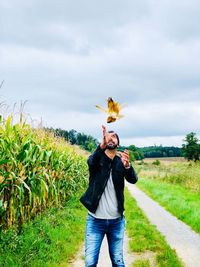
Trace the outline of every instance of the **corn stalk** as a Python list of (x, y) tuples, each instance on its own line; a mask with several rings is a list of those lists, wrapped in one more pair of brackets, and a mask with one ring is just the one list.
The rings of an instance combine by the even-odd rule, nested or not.
[(5, 120), (1, 120), (0, 125), (0, 225), (1, 229), (5, 229), (15, 224), (19, 225), (19, 230), (24, 222), (31, 219), (38, 213), (47, 208), (63, 205), (62, 204), (67, 200), (78, 190), (86, 185), (87, 167), (85, 159), (80, 155), (75, 154), (72, 149), (63, 139), (55, 137), (53, 133), (48, 133), (41, 129), (33, 129), (21, 119), (19, 123), (12, 125), (12, 115)]

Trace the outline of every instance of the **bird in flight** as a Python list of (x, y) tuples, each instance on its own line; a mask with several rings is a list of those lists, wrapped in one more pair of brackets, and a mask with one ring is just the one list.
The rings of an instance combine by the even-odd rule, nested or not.
[(96, 107), (97, 108), (102, 111), (108, 114), (109, 116), (107, 118), (107, 123), (111, 123), (116, 121), (116, 120), (121, 118), (124, 117), (123, 115), (119, 114), (121, 110), (124, 106), (126, 104), (119, 105), (117, 101), (116, 103), (110, 96), (107, 101), (107, 103), (108, 109), (105, 109), (99, 106), (100, 105), (95, 105)]

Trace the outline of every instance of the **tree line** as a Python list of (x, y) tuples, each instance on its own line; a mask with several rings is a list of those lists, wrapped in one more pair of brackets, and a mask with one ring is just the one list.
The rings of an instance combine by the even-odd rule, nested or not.
[[(171, 157), (184, 157), (189, 160), (193, 160), (195, 161), (199, 160), (200, 156), (200, 145), (196, 133), (192, 132), (187, 134), (184, 140), (184, 144), (182, 144), (182, 147), (168, 146), (164, 146), (160, 145), (158, 146), (136, 147), (135, 145), (125, 146), (119, 146), (119, 151), (123, 151), (124, 149), (128, 149), (130, 153), (131, 160), (141, 160), (145, 158)], [(60, 128), (52, 129), (54, 128), (45, 128), (46, 130), (54, 132), (56, 136), (63, 137), (65, 140), (73, 145), (75, 144), (88, 151), (93, 152), (96, 148), (99, 143), (97, 139), (91, 136), (84, 133), (77, 132), (76, 130), (72, 129), (68, 131)]]
[(188, 134), (187, 134), (184, 140), (183, 141), (182, 147), (166, 146), (161, 146), (163, 145), (158, 146), (138, 147), (131, 145), (128, 147), (123, 147), (122, 145), (121, 149), (127, 149), (131, 152), (130, 153), (131, 160), (140, 160), (144, 158), (148, 158), (169, 157), (183, 157), (187, 159), (188, 160), (198, 161), (200, 158), (200, 141), (197, 137), (196, 133), (192, 132)]
[(77, 145), (81, 147), (83, 149), (92, 152), (94, 151), (96, 147), (99, 143), (99, 141), (90, 135), (89, 135), (75, 131), (77, 130), (72, 129), (68, 131), (60, 128), (57, 128), (55, 129), (51, 127), (52, 128), (44, 128), (48, 131), (54, 132), (56, 136), (63, 137), (65, 140), (73, 145)]
[(172, 146), (168, 147), (163, 147), (162, 145), (158, 146), (139, 147), (133, 146), (135, 145), (131, 145), (127, 147), (123, 146), (119, 147), (123, 150), (124, 149), (128, 149), (131, 153), (131, 158), (136, 160), (140, 160), (146, 158), (150, 158), (167, 157), (178, 157), (182, 156), (182, 153), (181, 148)]

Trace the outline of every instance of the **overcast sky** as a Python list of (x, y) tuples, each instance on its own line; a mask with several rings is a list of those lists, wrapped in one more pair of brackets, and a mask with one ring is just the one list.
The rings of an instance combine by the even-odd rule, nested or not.
[[(200, 135), (200, 11), (200, 0), (179, 0), (175, 1), (167, 0), (160, 1), (156, 0), (103, 0), (99, 1), (93, 0), (59, 0), (55, 1), (47, 0), (1, 0), (0, 5), (0, 81), (5, 80), (0, 92), (0, 101), (5, 101), (11, 108), (14, 103), (27, 100), (24, 111), (32, 117), (38, 123), (42, 116), (43, 126), (59, 127), (68, 130), (72, 129), (89, 134), (100, 140), (101, 136), (101, 124), (107, 125), (108, 130), (112, 129), (118, 132), (122, 144), (127, 145), (133, 144), (137, 146), (158, 145), (170, 145), (181, 146), (185, 135), (192, 131)], [(95, 103), (105, 107), (108, 96), (121, 103), (126, 103), (126, 107), (121, 111), (125, 117), (112, 124), (106, 124), (106, 115), (95, 108)]]

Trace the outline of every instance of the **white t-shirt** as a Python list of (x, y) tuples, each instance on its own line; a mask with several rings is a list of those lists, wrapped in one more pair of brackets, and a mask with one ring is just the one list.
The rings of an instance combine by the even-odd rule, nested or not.
[(110, 171), (110, 176), (107, 182), (104, 192), (103, 192), (99, 202), (99, 204), (95, 213), (93, 213), (88, 210), (88, 213), (97, 218), (106, 219), (113, 219), (117, 218), (121, 216), (119, 212), (118, 211), (118, 206), (116, 194), (112, 178), (112, 175)]

